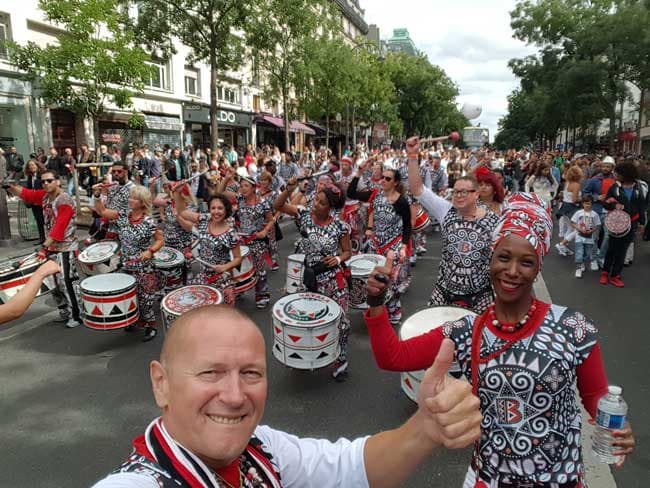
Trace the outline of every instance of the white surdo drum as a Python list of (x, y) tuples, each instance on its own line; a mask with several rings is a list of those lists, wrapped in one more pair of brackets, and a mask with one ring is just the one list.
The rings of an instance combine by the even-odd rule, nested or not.
[(154, 268), (161, 271), (163, 277), (162, 282), (165, 291), (171, 291), (183, 285), (184, 277), (185, 258), (182, 252), (170, 247), (164, 246), (159, 251), (154, 254), (152, 262)]
[[(34, 273), (45, 261), (37, 258), (36, 254), (32, 254), (0, 262), (0, 304), (6, 303), (17, 293), (24, 287)], [(49, 276), (43, 280), (38, 296), (39, 295), (52, 291), (56, 286), (53, 276)]]
[(296, 293), (302, 289), (303, 283), (303, 277), (305, 254), (293, 254), (288, 256), (287, 265), (287, 273), (285, 289), (288, 294)]
[(386, 257), (376, 254), (360, 254), (353, 257), (346, 262), (351, 271), (351, 283), (349, 304), (352, 308), (366, 310), (368, 307), (366, 303), (367, 295), (366, 287), (368, 279), (373, 269), (377, 266), (384, 266), (386, 261)]
[(177, 289), (167, 294), (163, 299), (161, 303), (161, 311), (165, 330), (169, 329), (173, 322), (184, 313), (199, 307), (207, 305), (215, 305), (223, 303), (223, 296), (220, 290), (210, 286), (204, 285), (189, 285)]
[(248, 246), (241, 245), (240, 248), (242, 262), (238, 270), (237, 268), (232, 270), (233, 274), (233, 278), (235, 285), (235, 290), (236, 294), (241, 294), (255, 287), (257, 280), (254, 263)]
[(118, 270), (120, 263), (119, 242), (114, 240), (105, 240), (90, 245), (83, 250), (79, 255), (77, 259), (80, 270), (87, 276), (91, 276), (112, 273)]
[[(424, 309), (407, 318), (401, 327), (399, 333), (400, 340), (406, 340), (428, 332), (434, 329), (441, 327), (447, 322), (459, 320), (463, 317), (468, 316), (476, 317), (478, 315), (473, 312), (459, 307), (445, 306)], [(408, 397), (415, 402), (417, 401), (417, 394), (424, 375), (424, 370), (401, 373), (401, 388)], [(454, 359), (449, 372), (456, 377), (460, 377), (460, 368)]]
[(136, 280), (133, 276), (122, 273), (114, 273), (110, 274), (90, 276), (82, 281), (80, 285), (82, 307), (83, 305), (83, 322), (86, 327), (97, 330), (112, 330), (126, 327), (136, 323), (139, 319), (139, 310), (136, 285)]
[(336, 302), (328, 297), (314, 293), (296, 293), (283, 297), (274, 304), (272, 313), (273, 327), (273, 355), (281, 363), (292, 368), (309, 370), (326, 366), (334, 362), (339, 354), (339, 332), (338, 328), (341, 317), (342, 310)]

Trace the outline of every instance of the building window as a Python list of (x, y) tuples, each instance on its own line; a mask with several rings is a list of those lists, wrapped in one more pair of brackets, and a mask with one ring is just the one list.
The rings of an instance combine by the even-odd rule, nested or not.
[(4, 42), (9, 41), (12, 39), (11, 35), (10, 18), (9, 14), (0, 11), (0, 59), (8, 59), (8, 49)]
[(260, 112), (261, 110), (261, 100), (259, 95), (253, 95), (253, 110), (256, 112)]
[(169, 62), (164, 61), (152, 61), (147, 63), (152, 69), (150, 73), (149, 78), (145, 83), (147, 87), (162, 90), (170, 90)]
[(240, 104), (240, 93), (238, 87), (237, 89), (221, 86), (217, 86), (217, 96), (218, 100), (231, 104)]
[(190, 96), (200, 96), (200, 83), (199, 72), (197, 69), (191, 68), (186, 67), (184, 77), (185, 93)]

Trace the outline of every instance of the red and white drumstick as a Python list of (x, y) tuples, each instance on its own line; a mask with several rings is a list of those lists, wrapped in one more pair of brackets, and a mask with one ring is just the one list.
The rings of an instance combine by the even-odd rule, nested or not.
[(14, 270), (20, 268), (27, 262), (33, 259), (42, 260), (47, 260), (47, 251), (44, 247), (40, 251), (36, 252), (30, 254), (13, 263), (12, 266)]

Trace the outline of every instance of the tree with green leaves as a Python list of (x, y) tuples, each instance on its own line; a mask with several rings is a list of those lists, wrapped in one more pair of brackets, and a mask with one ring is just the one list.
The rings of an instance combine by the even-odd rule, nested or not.
[(260, 73), (263, 80), (264, 94), (267, 101), (279, 102), (283, 113), (286, 151), (290, 146), (290, 119), (297, 114), (297, 107), (292, 102), (296, 87), (305, 83), (300, 78), (304, 72), (303, 67), (311, 55), (308, 49), (314, 39), (327, 39), (337, 28), (335, 19), (339, 19), (332, 1), (326, 0), (264, 0), (258, 3), (264, 4), (264, 15), (250, 21), (247, 27), (247, 32)]
[(457, 109), (455, 105), (455, 98), (458, 94), (458, 88), (440, 67), (431, 64), (425, 55), (412, 56), (402, 53), (388, 53), (384, 65), (395, 88), (399, 116), (403, 123), (406, 135), (417, 134), (439, 136), (448, 128), (446, 121)]
[(40, 0), (39, 5), (47, 20), (61, 29), (57, 43), (40, 46), (31, 41), (24, 45), (9, 43), (10, 60), (33, 82), (35, 90), (47, 105), (65, 108), (81, 116), (92, 120), (95, 144), (100, 146), (98, 120), (110, 102), (121, 109), (131, 107), (133, 94), (142, 92), (145, 79), (150, 75), (150, 69), (146, 62), (151, 56), (141, 48), (133, 31), (123, 28), (129, 14), (119, 6), (119, 0), (96, 0), (90, 1), (68, 0)]
[(300, 69), (301, 73), (298, 77), (300, 84), (296, 87), (299, 98), (299, 105), (310, 118), (318, 120), (325, 118), (326, 132), (326, 146), (329, 147), (330, 129), (330, 120), (334, 115), (343, 111), (353, 89), (353, 79), (351, 75), (354, 68), (354, 50), (342, 40), (337, 38), (314, 40), (307, 42), (306, 48), (310, 54), (306, 62)]
[[(239, 0), (141, 0), (137, 2), (138, 14), (131, 19), (131, 25), (138, 39), (150, 48), (152, 52), (164, 58), (176, 53), (176, 45), (179, 39), (189, 50), (186, 61), (189, 65), (201, 61), (206, 63), (210, 71), (210, 105), (211, 145), (213, 149), (218, 147), (218, 109), (217, 86), (220, 79), (228, 70), (238, 71), (242, 66), (247, 44), (246, 29), (250, 20), (265, 17), (264, 2), (247, 2)], [(126, 7), (131, 4), (131, 0), (121, 0)]]

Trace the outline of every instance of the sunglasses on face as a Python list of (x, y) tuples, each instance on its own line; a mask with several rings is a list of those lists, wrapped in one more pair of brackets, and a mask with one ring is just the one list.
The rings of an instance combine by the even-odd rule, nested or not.
[(49, 184), (57, 180), (53, 178), (47, 178), (45, 179), (41, 179), (41, 182), (44, 183)]
[(111, 170), (111, 173), (114, 174), (121, 174), (125, 171), (120, 169), (121, 170)]
[(384, 176), (383, 179), (388, 182), (393, 181), (393, 177), (388, 176)]
[(476, 192), (477, 191), (473, 189), (471, 190), (461, 189), (463, 190), (454, 190), (451, 194), (455, 197), (466, 197), (469, 195), (468, 194)]

